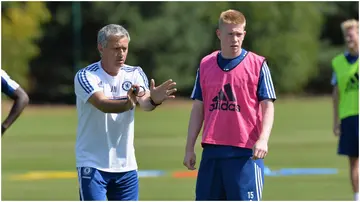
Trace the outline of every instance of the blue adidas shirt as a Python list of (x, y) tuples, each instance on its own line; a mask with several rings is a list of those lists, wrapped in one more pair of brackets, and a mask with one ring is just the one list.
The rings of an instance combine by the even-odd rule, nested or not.
[[(203, 145), (204, 149), (208, 150), (206, 151), (206, 157), (211, 158), (217, 158), (221, 157), (222, 158), (235, 157), (248, 156), (252, 156), (252, 149), (242, 148), (232, 146), (214, 145)], [(259, 101), (270, 99), (276, 100), (276, 96), (269, 68), (266, 62), (264, 62), (261, 69), (259, 80), (257, 88), (257, 96)], [(222, 57), (220, 53), (218, 54), (217, 59), (218, 66), (225, 71), (230, 71), (240, 64), (241, 62), (246, 56), (248, 52), (243, 48), (241, 53), (238, 57), (231, 59), (226, 59)], [(203, 101), (201, 85), (200, 84), (200, 79), (199, 68), (197, 72), (194, 86), (192, 94), (191, 99), (195, 100), (195, 99)]]

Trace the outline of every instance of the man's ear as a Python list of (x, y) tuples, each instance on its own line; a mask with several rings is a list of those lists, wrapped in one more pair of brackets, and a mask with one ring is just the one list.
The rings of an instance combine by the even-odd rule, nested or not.
[(220, 29), (218, 29), (216, 30), (216, 34), (218, 38), (219, 40), (220, 38)]
[(97, 44), (99, 45), (97, 47), (100, 54), (101, 56), (103, 51), (103, 46), (102, 48), (101, 44)]

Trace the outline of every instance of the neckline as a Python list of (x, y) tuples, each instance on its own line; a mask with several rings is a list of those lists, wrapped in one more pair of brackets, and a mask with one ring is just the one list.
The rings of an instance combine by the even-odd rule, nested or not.
[(247, 56), (249, 52), (246, 50), (242, 48), (240, 55), (234, 58), (230, 59), (223, 58), (221, 59), (228, 60), (233, 60), (237, 58), (241, 57), (240, 61), (236, 64), (234, 68), (229, 69), (225, 69), (221, 68), (220, 64), (219, 63), (219, 57), (223, 57), (221, 55), (221, 51), (217, 51), (219, 52), (216, 54), (217, 67), (222, 71), (225, 72), (229, 72), (237, 68), (246, 57)]

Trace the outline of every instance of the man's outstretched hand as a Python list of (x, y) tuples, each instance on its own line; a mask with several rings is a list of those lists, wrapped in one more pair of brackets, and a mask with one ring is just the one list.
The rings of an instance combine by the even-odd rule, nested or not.
[(154, 103), (159, 104), (168, 99), (174, 99), (175, 97), (176, 96), (172, 94), (178, 90), (175, 88), (174, 87), (176, 86), (176, 82), (173, 82), (171, 78), (158, 86), (155, 87), (155, 83), (154, 79), (151, 79), (150, 86), (150, 96)]

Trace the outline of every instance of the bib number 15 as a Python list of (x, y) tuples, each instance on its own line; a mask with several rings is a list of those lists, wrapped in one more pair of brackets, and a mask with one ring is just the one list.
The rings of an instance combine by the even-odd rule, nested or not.
[(250, 199), (250, 200), (254, 198), (254, 192), (253, 191), (249, 191), (248, 194), (248, 199)]

